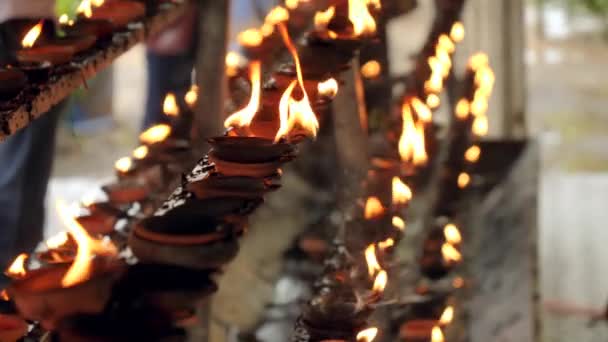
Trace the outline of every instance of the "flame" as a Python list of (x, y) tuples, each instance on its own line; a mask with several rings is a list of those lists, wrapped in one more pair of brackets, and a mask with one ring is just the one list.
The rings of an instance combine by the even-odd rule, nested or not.
[(392, 205), (404, 205), (408, 203), (412, 199), (413, 195), (411, 189), (398, 177), (393, 177), (392, 184)]
[(5, 301), (10, 301), (10, 297), (5, 289), (0, 292), (0, 300)]
[(335, 78), (331, 78), (319, 83), (317, 86), (318, 93), (322, 96), (330, 98), (334, 98), (337, 94), (339, 88), (338, 83)]
[(376, 78), (380, 75), (382, 71), (382, 67), (380, 63), (375, 60), (371, 60), (367, 62), (361, 67), (361, 73), (364, 78), (371, 79)]
[(462, 288), (465, 284), (465, 282), (463, 278), (461, 277), (457, 277), (453, 280), (452, 284), (454, 288), (458, 289)]
[(462, 241), (462, 237), (458, 228), (455, 224), (449, 223), (451, 224), (447, 224), (444, 228), (444, 235), (446, 239), (447, 242), (453, 245), (457, 245), (461, 243)]
[(381, 10), (382, 8), (381, 1), (379, 0), (367, 0), (366, 3), (369, 7), (370, 6), (376, 10)]
[(5, 272), (6, 275), (13, 278), (21, 278), (25, 276), (26, 276), (27, 272), (25, 268), (25, 262), (29, 256), (25, 253), (23, 253), (18, 256), (17, 256), (13, 262)]
[(263, 41), (264, 37), (261, 31), (255, 28), (251, 28), (239, 33), (237, 39), (242, 46), (250, 48), (257, 47), (261, 45)]
[(228, 76), (232, 77), (237, 76), (243, 60), (243, 57), (237, 53), (233, 51), (231, 51), (226, 54), (225, 62), (226, 68), (226, 72)]
[(366, 249), (364, 253), (365, 253), (365, 257), (367, 265), (369, 276), (372, 277), (378, 272), (382, 271), (382, 268), (379, 263), (376, 254), (376, 248), (374, 244), (370, 244)]
[(465, 159), (469, 162), (473, 163), (477, 162), (480, 158), (481, 154), (481, 149), (478, 145), (474, 145), (465, 151)]
[(140, 146), (133, 151), (132, 155), (135, 159), (140, 160), (144, 159), (148, 154), (149, 153), (149, 149), (147, 146), (143, 145), (141, 146)]
[(107, 243), (91, 238), (83, 227), (69, 214), (66, 205), (61, 201), (57, 201), (57, 207), (59, 216), (68, 229), (75, 240), (78, 247), (76, 256), (71, 266), (64, 276), (61, 283), (63, 287), (71, 287), (89, 279), (91, 275), (91, 260), (95, 254), (116, 255), (117, 253), (116, 247), (112, 243)]
[(133, 165), (132, 159), (129, 157), (125, 157), (118, 159), (115, 163), (115, 169), (120, 172), (125, 173), (129, 172), (131, 169)]
[(378, 333), (378, 328), (373, 327), (364, 330), (358, 333), (356, 337), (357, 342), (371, 342), (374, 340)]
[(169, 92), (165, 97), (164, 101), (163, 102), (163, 111), (165, 115), (170, 116), (177, 116), (180, 114), (180, 110), (177, 101), (176, 97), (173, 93)]
[(355, 37), (361, 36), (372, 35), (376, 32), (376, 25), (375, 21), (373, 17), (370, 13), (368, 9), (367, 4), (368, 0), (349, 0), (348, 3), (349, 6), (348, 11), (348, 16), (353, 26), (353, 33)]
[(431, 108), (428, 108), (426, 104), (416, 97), (414, 97), (411, 101), (412, 106), (416, 113), (419, 119), (424, 122), (428, 123), (432, 121), (432, 113), (430, 109)]
[(60, 15), (59, 19), (58, 17), (58, 22), (61, 24), (65, 25), (69, 23), (70, 20), (68, 15), (64, 13), (65, 14)]
[(395, 243), (394, 239), (390, 238), (389, 238), (384, 241), (379, 242), (378, 244), (378, 248), (381, 250), (385, 250), (395, 245)]
[(158, 124), (148, 129), (142, 133), (139, 137), (140, 141), (145, 144), (152, 144), (157, 143), (163, 141), (170, 135), (171, 131), (171, 127), (166, 124)]
[(451, 324), (454, 318), (454, 309), (452, 306), (448, 306), (443, 312), (440, 318), (439, 323), (443, 326), (445, 326)]
[(250, 99), (248, 104), (242, 109), (234, 113), (226, 119), (224, 124), (226, 128), (233, 127), (246, 127), (250, 125), (258, 110), (260, 105), (261, 87), (261, 62), (258, 60), (254, 60), (250, 66), (250, 78), (252, 86)]
[(375, 219), (380, 217), (384, 215), (385, 211), (385, 209), (382, 204), (380, 200), (376, 197), (369, 197), (366, 202), (365, 204), (364, 211), (364, 215), (365, 219)]
[(198, 93), (199, 89), (198, 86), (193, 84), (185, 95), (184, 98), (185, 102), (187, 103), (190, 108), (192, 108), (195, 106), (198, 99)]
[(304, 86), (304, 82), (302, 69), (299, 57), (297, 51), (290, 38), (287, 29), (282, 22), (278, 27), (285, 44), (292, 56), (296, 67), (297, 77), (297, 83), (302, 93), (302, 99), (296, 101), (292, 95), (296, 85), (294, 81), (285, 91), (279, 104), (280, 120), (280, 127), (274, 141), (278, 141), (289, 134), (295, 127), (300, 127), (306, 134), (315, 138), (319, 127), (318, 121), (310, 103), (308, 95)]
[(372, 288), (373, 292), (377, 293), (381, 293), (384, 292), (388, 282), (388, 276), (386, 271), (385, 270), (381, 270), (376, 277)]
[(410, 162), (417, 166), (422, 166), (426, 164), (428, 160), (428, 156), (426, 150), (424, 132), (424, 127), (421, 123), (415, 124), (409, 102), (405, 102), (402, 108), (403, 127), (401, 137), (399, 141), (399, 153), (403, 162)]
[(455, 112), (457, 118), (463, 120), (467, 118), (469, 114), (470, 110), (470, 104), (468, 100), (466, 99), (462, 99), (457, 103), (456, 107)]
[(269, 12), (265, 18), (265, 23), (271, 25), (276, 25), (280, 23), (285, 22), (289, 20), (289, 13), (284, 7), (280, 6), (276, 6)]
[(397, 216), (394, 216), (392, 219), (392, 225), (396, 228), (401, 231), (405, 231), (406, 227), (406, 225), (405, 221), (401, 218)]
[(484, 136), (488, 134), (489, 128), (488, 120), (487, 116), (483, 115), (484, 116), (479, 116), (475, 118), (473, 125), (473, 133), (478, 136)]
[(68, 242), (69, 237), (67, 232), (61, 232), (51, 237), (46, 240), (45, 243), (48, 249), (56, 249), (64, 245)]
[(83, 15), (87, 18), (91, 18), (92, 16), (92, 5), (91, 0), (82, 0), (78, 7), (77, 6), (76, 12)]
[(481, 67), (489, 65), (489, 58), (487, 54), (483, 53), (477, 53), (470, 58), (468, 66), (471, 70), (476, 71)]
[(286, 0), (285, 2), (285, 6), (289, 9), (293, 10), (297, 8), (299, 5), (299, 0)]
[(458, 187), (462, 189), (466, 188), (470, 183), (471, 181), (471, 176), (467, 173), (463, 172), (459, 174), (457, 181)]
[(444, 243), (441, 249), (442, 255), (444, 259), (447, 263), (458, 262), (462, 261), (462, 256), (460, 252), (452, 245), (449, 243)]
[(465, 36), (465, 28), (463, 24), (463, 23), (458, 21), (453, 24), (451, 29), (450, 32), (450, 38), (456, 43), (458, 43), (464, 40)]
[(424, 84), (425, 91), (431, 93), (438, 93), (442, 91), (443, 89), (443, 71), (442, 74), (433, 73), (429, 79)]
[(36, 41), (39, 37), (42, 32), (44, 22), (45, 21), (41, 20), (27, 32), (23, 39), (21, 43), (24, 48), (29, 48), (33, 47)]
[(437, 45), (437, 49), (442, 50), (450, 54), (452, 54), (455, 50), (455, 45), (448, 35), (444, 34), (443, 34), (439, 36), (439, 37)]
[(337, 33), (328, 29), (328, 25), (333, 18), (335, 14), (335, 7), (331, 5), (327, 10), (323, 11), (318, 11), (315, 13), (314, 20), (315, 29), (318, 31), (326, 31), (330, 38), (335, 39), (339, 36)]
[(438, 108), (440, 106), (441, 102), (441, 101), (440, 97), (436, 94), (432, 94), (434, 93), (427, 95), (426, 103), (429, 108), (434, 109)]
[(444, 335), (440, 327), (436, 326), (434, 327), (433, 328), (431, 334), (431, 342), (445, 342)]

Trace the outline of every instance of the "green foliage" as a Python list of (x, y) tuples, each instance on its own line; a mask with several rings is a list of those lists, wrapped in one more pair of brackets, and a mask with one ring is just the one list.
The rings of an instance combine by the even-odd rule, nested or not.
[(66, 14), (67, 14), (71, 17), (73, 17), (80, 1), (81, 0), (56, 0), (56, 11), (57, 15)]

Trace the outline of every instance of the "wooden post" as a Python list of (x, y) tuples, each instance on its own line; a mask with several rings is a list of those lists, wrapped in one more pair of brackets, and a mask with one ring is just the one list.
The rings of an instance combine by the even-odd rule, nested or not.
[(198, 34), (198, 48), (196, 68), (199, 96), (198, 105), (196, 109), (194, 134), (197, 149), (206, 150), (206, 139), (222, 132), (222, 121), (226, 96), (225, 57), (227, 50), (229, 26), (230, 0), (198, 0), (199, 21)]
[(344, 216), (344, 221), (341, 226), (342, 228), (338, 235), (340, 241), (344, 242), (344, 223), (352, 218), (357, 200), (361, 195), (361, 183), (367, 172), (369, 159), (367, 142), (368, 138), (367, 125), (367, 117), (363, 85), (359, 69), (359, 58), (355, 57), (352, 62), (351, 68), (343, 74), (344, 82), (339, 91), (338, 95), (333, 103), (334, 124), (337, 154), (339, 167), (337, 172), (338, 180), (338, 205)]
[[(197, 75), (197, 83), (199, 90), (198, 104), (196, 109), (193, 133), (196, 150), (202, 153), (208, 149), (206, 141), (207, 138), (221, 133), (225, 99), (227, 91), (225, 71), (225, 58), (227, 51), (229, 27), (230, 0), (197, 0), (199, 18), (198, 25), (198, 46), (196, 67)], [(199, 326), (191, 332), (190, 341), (205, 342), (210, 340), (211, 300), (200, 303), (197, 314), (199, 321)]]

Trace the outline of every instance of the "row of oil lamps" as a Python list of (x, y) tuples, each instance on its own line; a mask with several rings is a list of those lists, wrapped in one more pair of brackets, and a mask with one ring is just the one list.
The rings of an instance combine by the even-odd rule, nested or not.
[[(62, 70), (68, 71), (98, 51), (94, 48), (107, 46), (117, 34), (129, 31), (129, 26), (138, 23), (147, 16), (171, 9), (183, 1), (169, 0), (82, 0), (77, 10), (77, 17), (71, 18), (65, 13), (56, 21), (51, 18), (36, 19), (20, 19), (10, 20), (0, 25), (0, 29), (5, 32), (2, 51), (0, 57), (0, 110), (8, 110), (17, 105), (17, 101), (29, 85), (34, 85), (47, 82), (51, 77)], [(25, 98), (21, 102), (29, 100)]]
[[(106, 195), (103, 200), (83, 202), (85, 213), (75, 218), (61, 204), (61, 212), (70, 233), (46, 241), (46, 250), (31, 256), (20, 255), (6, 272), (14, 281), (4, 294), (16, 305), (20, 315), (30, 320), (39, 321), (45, 328), (56, 331), (61, 340), (87, 340), (86, 332), (75, 328), (70, 319), (87, 317), (89, 325), (97, 319), (103, 322), (117, 322), (116, 313), (109, 310), (116, 305), (117, 288), (135, 289), (134, 295), (143, 300), (142, 294), (155, 313), (159, 308), (181, 324), (193, 316), (195, 301), (182, 299), (184, 291), (192, 297), (192, 291), (208, 296), (215, 286), (211, 277), (239, 251), (236, 239), (246, 228), (246, 216), (263, 201), (263, 195), (278, 188), (281, 174), (279, 167), (294, 158), (296, 143), (307, 137), (313, 137), (319, 127), (314, 109), (326, 105), (337, 92), (337, 82), (332, 78), (352, 57), (342, 55), (331, 64), (315, 62), (317, 58), (298, 54), (285, 25), (289, 11), (279, 6), (269, 20), (293, 56), (293, 63), (283, 67), (262, 90), (260, 64), (254, 60), (249, 66), (252, 85), (251, 99), (245, 107), (227, 118), (227, 135), (210, 139), (212, 150), (191, 172), (183, 177), (180, 185), (167, 201), (160, 200), (170, 179), (189, 158), (189, 142), (180, 127), (189, 127), (192, 119), (183, 114), (175, 96), (168, 95), (164, 102), (168, 123), (152, 127), (140, 136), (141, 144), (131, 155), (116, 162), (118, 181), (103, 188)], [(362, 38), (372, 35), (368, 30), (359, 35), (355, 25), (340, 24), (330, 31), (340, 33), (340, 38), (331, 38), (325, 31), (316, 31), (317, 35), (309, 37), (308, 48), (319, 48), (327, 56), (334, 56), (335, 43), (343, 52), (356, 50)], [(181, 273), (183, 277), (161, 280), (171, 284), (170, 288), (156, 289), (154, 284), (168, 272)], [(191, 106), (196, 99), (197, 89), (193, 88), (183, 100)], [(201, 278), (201, 288), (184, 288), (193, 277)], [(357, 23), (358, 15), (341, 16), (341, 10), (336, 10), (336, 19), (348, 17)], [(129, 267), (124, 261), (133, 262), (133, 256), (139, 261)], [(351, 0), (343, 10), (359, 2)], [(130, 320), (134, 330), (138, 331), (136, 321)], [(151, 272), (156, 277), (146, 279)]]

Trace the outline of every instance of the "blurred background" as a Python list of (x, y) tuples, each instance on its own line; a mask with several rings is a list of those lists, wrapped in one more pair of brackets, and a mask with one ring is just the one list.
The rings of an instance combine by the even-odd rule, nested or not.
[[(491, 103), (497, 121), (492, 122), (494, 136), (529, 137), (538, 143), (541, 159), (539, 195), (540, 211), (538, 216), (540, 253), (541, 291), (543, 300), (545, 341), (608, 341), (608, 328), (602, 324), (589, 329), (584, 309), (601, 308), (608, 299), (608, 279), (606, 271), (608, 231), (605, 227), (608, 215), (608, 137), (608, 0), (504, 0), (500, 1), (470, 0), (464, 21), (470, 35), (463, 49), (467, 53), (480, 49), (486, 50), (497, 68), (499, 94)], [(129, 153), (134, 148), (144, 108), (146, 76), (145, 69), (145, 48), (141, 46), (132, 50), (90, 85), (91, 90), (78, 92), (71, 100), (71, 105), (64, 118), (57, 148), (57, 159), (50, 187), (49, 204), (57, 197), (75, 201), (113, 175), (112, 166), (115, 160)], [(433, 16), (431, 0), (420, 0), (418, 9), (390, 23), (390, 54), (393, 72), (398, 73), (409, 68), (408, 57), (417, 50), (424, 39)], [(55, 216), (53, 205), (48, 205), (48, 234), (63, 228)], [(69, 0), (62, 0), (58, 5), (60, 14), (73, 5)], [(240, 21), (233, 34), (251, 23)], [(505, 12), (505, 8), (515, 8), (515, 2), (522, 6), (520, 10)], [(248, 0), (236, 0), (248, 7)], [(255, 231), (248, 239), (256, 239)], [(506, 110), (510, 115), (501, 115)]]

